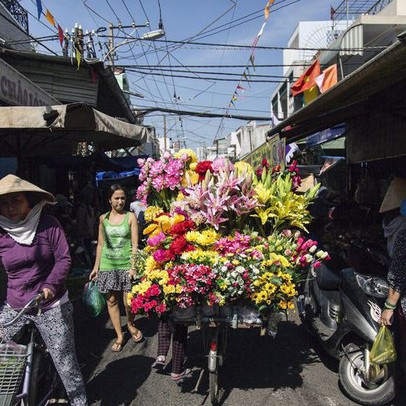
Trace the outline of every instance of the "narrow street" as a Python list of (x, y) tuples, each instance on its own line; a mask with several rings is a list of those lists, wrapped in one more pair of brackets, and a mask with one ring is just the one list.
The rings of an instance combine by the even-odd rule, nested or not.
[[(230, 330), (227, 356), (224, 366), (220, 372), (220, 385), (222, 389), (221, 405), (237, 406), (266, 405), (279, 406), (285, 405), (298, 406), (351, 406), (356, 404), (345, 397), (339, 390), (337, 374), (337, 363), (323, 354), (313, 340), (306, 335), (298, 320), (282, 322), (276, 339), (266, 336), (260, 337), (258, 329), (246, 330), (247, 329)], [(207, 361), (204, 355), (202, 331), (190, 330), (187, 366), (193, 369), (192, 375), (179, 385), (170, 380), (168, 367), (162, 374), (150, 369), (156, 355), (157, 341), (156, 331), (157, 325), (156, 321), (139, 318), (137, 324), (144, 333), (146, 340), (139, 345), (129, 340), (120, 353), (111, 353), (110, 348), (114, 338), (114, 334), (105, 314), (97, 319), (91, 319), (78, 303), (75, 314), (75, 322), (79, 360), (83, 367), (90, 405), (107, 406), (126, 405), (153, 406), (209, 405), (207, 371), (203, 374), (200, 385), (196, 393), (192, 392)], [(394, 406), (400, 406), (405, 403), (393, 403)]]

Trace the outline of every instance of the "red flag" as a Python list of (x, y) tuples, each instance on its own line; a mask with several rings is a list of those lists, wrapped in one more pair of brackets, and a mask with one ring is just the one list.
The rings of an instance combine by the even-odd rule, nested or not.
[(92, 81), (92, 83), (97, 83), (98, 75), (95, 69), (89, 66), (90, 70), (91, 77)]
[(306, 71), (291, 87), (291, 91), (292, 97), (307, 90), (315, 85), (315, 78), (320, 75), (320, 65), (319, 60), (316, 60)]
[(58, 23), (58, 34), (61, 47), (63, 45), (64, 37), (64, 32), (60, 25)]

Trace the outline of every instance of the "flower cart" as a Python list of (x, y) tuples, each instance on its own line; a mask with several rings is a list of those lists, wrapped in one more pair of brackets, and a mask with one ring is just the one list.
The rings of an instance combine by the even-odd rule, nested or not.
[(222, 364), (229, 327), (260, 327), (273, 335), (280, 313), (294, 308), (294, 300), (297, 295), (296, 284), (304, 276), (308, 266), (317, 266), (322, 259), (326, 259), (327, 253), (317, 249), (317, 242), (305, 238), (302, 234), (311, 218), (307, 208), (316, 195), (318, 186), (302, 194), (296, 192), (301, 180), (295, 163), (288, 168), (270, 168), (266, 161), (256, 170), (244, 162), (231, 163), (228, 159), (219, 158), (214, 161), (197, 162), (195, 154), (189, 150), (182, 150), (174, 156), (168, 153), (158, 160), (141, 160), (140, 186), (137, 193), (149, 205), (144, 215), (148, 224), (143, 233), (148, 236), (146, 248), (138, 252), (134, 259), (137, 276), (128, 300), (133, 313), (168, 316), (175, 322), (206, 326), (210, 331), (208, 362), (211, 401), (215, 405), (218, 394), (218, 367)]

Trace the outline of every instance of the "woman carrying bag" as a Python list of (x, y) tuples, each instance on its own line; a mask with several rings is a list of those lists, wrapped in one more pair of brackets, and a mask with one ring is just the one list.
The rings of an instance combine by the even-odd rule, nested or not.
[(127, 296), (131, 288), (131, 280), (135, 272), (131, 267), (131, 261), (137, 250), (138, 244), (138, 227), (137, 220), (134, 214), (125, 210), (126, 198), (126, 193), (123, 187), (116, 183), (108, 188), (108, 198), (111, 210), (100, 216), (98, 238), (95, 263), (89, 279), (97, 281), (99, 292), (107, 294), (107, 309), (117, 337), (111, 348), (112, 352), (121, 352), (124, 342), (124, 337), (121, 325), (120, 311), (118, 301), (121, 297), (124, 303), (127, 317), (127, 328), (133, 340), (137, 343), (143, 341), (143, 333), (133, 325), (135, 316), (127, 306)]

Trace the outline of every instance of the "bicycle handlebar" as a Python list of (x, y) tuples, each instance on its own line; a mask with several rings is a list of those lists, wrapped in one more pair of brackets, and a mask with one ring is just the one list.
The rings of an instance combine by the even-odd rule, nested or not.
[(45, 298), (44, 293), (39, 293), (41, 294), (38, 294), (25, 305), (17, 314), (13, 319), (1, 325), (2, 328), (8, 327), (12, 325), (17, 322), (20, 318), (30, 310), (33, 308), (39, 308), (40, 305)]

